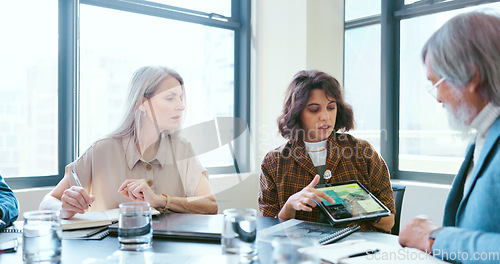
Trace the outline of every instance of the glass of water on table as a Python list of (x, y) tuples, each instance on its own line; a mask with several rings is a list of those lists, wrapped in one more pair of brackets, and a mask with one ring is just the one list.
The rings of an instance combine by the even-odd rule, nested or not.
[(257, 259), (257, 242), (256, 238), (257, 236), (256, 221), (257, 213), (255, 209), (247, 208), (237, 208), (233, 209), (228, 209), (224, 210), (224, 220), (221, 244), (223, 253), (228, 254), (240, 255), (240, 262), (251, 261)]
[(135, 251), (139, 251), (151, 248), (152, 246), (152, 218), (150, 204), (147, 202), (135, 201), (137, 202), (131, 202), (121, 203), (119, 206), (118, 239), (120, 243), (120, 250)]
[(24, 219), (23, 232), (23, 259), (24, 263), (59, 263), (61, 258), (61, 242), (62, 232), (59, 211), (42, 210), (40, 211), (30, 211), (23, 214)]

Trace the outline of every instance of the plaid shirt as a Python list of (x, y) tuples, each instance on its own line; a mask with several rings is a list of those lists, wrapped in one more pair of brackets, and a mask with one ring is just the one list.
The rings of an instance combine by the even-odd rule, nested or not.
[[(348, 134), (332, 133), (327, 142), (327, 154), (325, 170), (330, 170), (332, 174), (331, 179), (325, 179), (325, 183), (339, 182), (353, 180), (357, 180), (379, 199), (394, 214), (395, 208), (388, 169), (383, 159), (368, 142), (355, 138)], [(307, 152), (303, 141), (289, 141), (284, 145), (268, 153), (264, 159), (261, 166), (262, 172), (260, 176), (259, 208), (263, 216), (276, 217), (290, 196), (300, 191), (312, 181), (317, 172)], [(319, 207), (315, 207), (312, 212), (297, 211), (295, 219), (318, 222), (320, 213)], [(368, 223), (362, 223), (361, 227), (368, 230), (381, 231)]]

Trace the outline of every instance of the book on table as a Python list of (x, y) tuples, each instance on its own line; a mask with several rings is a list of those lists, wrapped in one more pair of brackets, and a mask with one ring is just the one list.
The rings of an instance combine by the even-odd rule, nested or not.
[[(104, 226), (108, 226), (112, 224), (117, 222), (119, 217), (119, 208), (102, 211), (89, 211), (82, 214), (77, 214), (69, 219), (62, 219), (61, 224), (63, 232), (65, 230), (83, 229), (94, 227)], [(152, 208), (152, 215), (161, 214), (157, 210)]]
[(86, 228), (110, 225), (118, 221), (119, 215), (119, 209), (112, 209), (104, 211), (89, 211), (82, 214), (77, 214), (69, 219), (62, 219), (61, 222), (62, 230), (84, 229)]

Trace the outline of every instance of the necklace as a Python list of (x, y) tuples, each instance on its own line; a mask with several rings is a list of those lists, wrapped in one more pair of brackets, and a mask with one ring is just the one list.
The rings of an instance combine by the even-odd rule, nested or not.
[(320, 152), (326, 150), (326, 147), (322, 148), (324, 149), (316, 150), (307, 150), (307, 152), (315, 153), (316, 152)]

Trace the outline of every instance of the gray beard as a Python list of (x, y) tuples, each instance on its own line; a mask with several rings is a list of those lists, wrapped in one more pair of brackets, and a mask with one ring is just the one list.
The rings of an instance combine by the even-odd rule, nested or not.
[(442, 104), (446, 110), (450, 127), (453, 130), (460, 132), (459, 135), (460, 138), (465, 139), (470, 137), (473, 131), (473, 129), (467, 124), (468, 120), (472, 120), (472, 110), (469, 106), (462, 102), (457, 108), (454, 112), (448, 104)]

